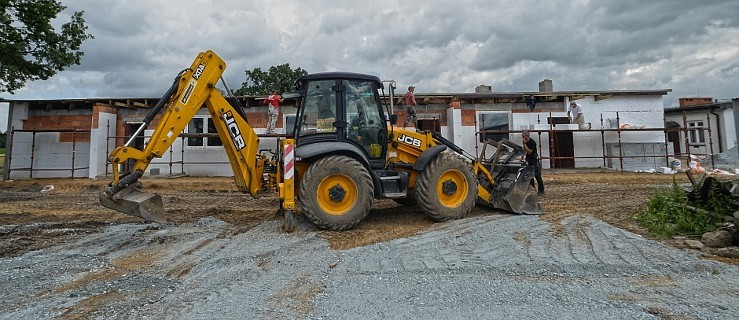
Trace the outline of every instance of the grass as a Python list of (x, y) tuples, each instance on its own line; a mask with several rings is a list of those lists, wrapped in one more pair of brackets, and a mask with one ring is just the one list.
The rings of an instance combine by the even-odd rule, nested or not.
[(659, 192), (647, 202), (646, 209), (636, 215), (636, 219), (639, 224), (648, 229), (653, 236), (664, 239), (679, 235), (697, 237), (704, 233), (715, 229), (715, 224), (722, 221), (722, 216), (732, 213), (732, 197), (712, 193), (705, 203), (689, 203), (685, 193), (675, 183), (672, 187)]

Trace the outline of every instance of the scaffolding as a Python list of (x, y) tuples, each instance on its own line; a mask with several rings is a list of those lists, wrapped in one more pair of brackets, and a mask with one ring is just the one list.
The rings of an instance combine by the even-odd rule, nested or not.
[[(608, 128), (601, 114), (600, 120), (601, 124), (601, 129), (557, 129), (555, 124), (548, 124), (548, 129), (504, 130), (483, 130), (476, 133), (485, 140), (488, 135), (497, 135), (502, 134), (507, 135), (527, 131), (538, 135), (537, 141), (542, 141), (542, 135), (546, 133), (549, 139), (549, 156), (542, 156), (543, 147), (542, 143), (538, 143), (538, 153), (540, 160), (546, 161), (585, 159), (603, 159), (603, 168), (609, 168), (608, 160), (619, 162), (620, 171), (625, 171), (624, 160), (636, 158), (664, 158), (669, 167), (671, 158), (676, 159), (685, 159), (689, 162), (694, 157), (710, 157), (711, 163), (711, 169), (716, 169), (713, 147), (713, 135), (711, 127), (710, 114), (706, 127), (688, 127), (686, 116), (683, 112), (683, 127), (674, 127), (634, 128), (620, 125), (620, 113), (616, 111), (616, 128)], [(561, 156), (556, 152), (551, 152), (552, 147), (555, 143), (555, 137), (557, 133), (573, 133), (576, 132), (595, 132), (600, 134), (601, 144), (601, 156)], [(639, 132), (664, 132), (664, 142), (664, 153), (649, 155), (645, 154), (635, 155), (627, 155), (623, 153), (624, 139), (626, 135)], [(708, 153), (693, 153), (691, 149), (690, 132), (695, 132), (708, 137), (707, 148)], [(677, 143), (681, 141), (669, 141), (669, 136), (671, 132), (683, 133), (678, 136), (683, 139), (686, 153), (669, 153), (669, 143)], [(610, 132), (616, 133), (616, 141), (611, 142), (619, 150), (618, 155), (609, 155), (606, 136)], [(541, 124), (541, 119), (537, 117), (537, 124)], [(663, 118), (663, 124), (667, 120)], [(552, 118), (551, 112), (548, 117)]]
[[(67, 129), (59, 129), (53, 130), (37, 129), (33, 130), (29, 129), (18, 129), (12, 128), (6, 142), (6, 151), (7, 165), (3, 176), (3, 180), (7, 180), (11, 177), (11, 172), (18, 171), (29, 171), (29, 178), (33, 178), (34, 171), (39, 172), (60, 171), (64, 172), (68, 171), (71, 172), (71, 178), (76, 178), (75, 173), (76, 171), (89, 169), (89, 166), (81, 167), (76, 167), (77, 155), (77, 134), (90, 134), (91, 130)], [(71, 145), (71, 162), (68, 168), (48, 168), (38, 167), (34, 165), (36, 154), (36, 135), (43, 133), (71, 133), (72, 138)], [(32, 136), (30, 150), (30, 159), (28, 167), (12, 168), (13, 154), (13, 145), (17, 133), (30, 133)]]
[[(683, 113), (683, 127), (628, 128), (621, 126), (619, 113), (616, 112), (616, 128), (609, 128), (601, 115), (601, 128), (584, 130), (574, 129), (557, 129), (554, 124), (548, 124), (548, 129), (510, 130), (486, 130), (478, 131), (476, 135), (485, 139), (486, 135), (499, 134), (514, 134), (526, 131), (537, 134), (540, 142), (544, 133), (548, 135), (548, 145), (552, 145), (555, 133), (566, 132), (594, 132), (600, 135), (601, 145), (600, 155), (590, 156), (563, 156), (553, 153), (543, 156), (543, 145), (539, 142), (538, 151), (541, 160), (548, 161), (586, 159), (601, 159), (604, 168), (609, 168), (608, 162), (618, 161), (621, 172), (627, 171), (623, 160), (634, 158), (655, 158), (664, 159), (669, 167), (671, 158), (690, 161), (695, 156), (710, 158), (711, 164), (711, 169), (716, 169), (713, 144), (714, 136), (710, 121), (705, 121), (708, 125), (704, 127), (688, 127), (685, 113)], [(55, 130), (21, 130), (12, 128), (7, 139), (6, 160), (7, 164), (5, 169), (4, 180), (10, 179), (10, 172), (23, 171), (29, 171), (29, 178), (34, 178), (34, 172), (55, 171), (69, 171), (72, 178), (76, 178), (78, 170), (87, 170), (90, 166), (78, 167), (77, 160), (78, 145), (77, 136), (81, 134), (91, 134), (90, 130), (69, 129)], [(71, 162), (67, 168), (45, 168), (34, 165), (34, 161), (37, 156), (36, 143), (36, 135), (42, 133), (71, 133)], [(202, 166), (229, 165), (229, 161), (198, 161), (187, 158), (187, 138), (219, 138), (216, 133), (181, 133), (177, 152), (173, 145), (166, 151), (169, 155), (167, 160), (155, 159), (150, 165), (166, 165), (169, 169), (168, 175), (173, 176), (185, 173), (185, 166), (196, 165)], [(660, 154), (646, 155), (628, 155), (623, 152), (624, 139), (630, 134), (637, 132), (651, 132), (664, 133), (664, 141), (658, 143), (664, 144), (664, 152)], [(13, 168), (13, 147), (15, 134), (32, 134), (29, 167)], [(699, 132), (707, 138), (706, 145), (706, 153), (694, 153), (691, 149), (690, 132)], [(111, 135), (111, 124), (108, 120), (105, 153), (105, 157), (112, 152), (111, 146), (115, 146), (120, 139), (124, 141), (132, 137)], [(669, 143), (679, 143), (685, 147), (685, 152), (677, 153), (670, 153)], [(670, 132), (678, 132), (681, 141), (669, 141)], [(608, 145), (617, 146), (618, 152), (609, 154)], [(110, 164), (106, 160), (105, 175), (110, 174)], [(615, 134), (615, 140), (607, 141), (606, 134)], [(287, 137), (287, 135), (260, 135), (260, 137), (273, 136), (282, 136)], [(541, 120), (538, 115), (536, 124), (541, 124)], [(175, 152), (179, 153), (179, 160), (175, 159)], [(180, 173), (175, 173), (177, 165)], [(151, 136), (143, 136), (144, 140)], [(476, 150), (480, 144), (476, 144)]]

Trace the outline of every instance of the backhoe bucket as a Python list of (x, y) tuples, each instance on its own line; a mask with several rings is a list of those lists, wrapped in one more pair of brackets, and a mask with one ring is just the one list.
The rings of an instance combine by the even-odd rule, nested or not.
[(138, 182), (112, 195), (109, 191), (104, 191), (99, 194), (100, 203), (105, 207), (115, 210), (122, 213), (142, 218), (148, 221), (163, 223), (167, 222), (164, 212), (163, 202), (161, 196), (140, 191), (141, 184)]
[(534, 175), (534, 169), (531, 167), (524, 167), (519, 170), (511, 170), (497, 180), (490, 201), (490, 205), (496, 208), (505, 210), (520, 214), (538, 215), (543, 213), (543, 208), (540, 203), (533, 183)]

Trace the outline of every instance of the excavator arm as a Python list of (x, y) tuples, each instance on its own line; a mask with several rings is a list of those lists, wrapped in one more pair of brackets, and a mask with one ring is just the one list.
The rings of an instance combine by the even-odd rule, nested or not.
[[(172, 144), (203, 105), (207, 106), (231, 165), (237, 187), (241, 192), (248, 193), (255, 198), (260, 196), (263, 189), (263, 174), (267, 157), (258, 153), (258, 137), (246, 121), (242, 111), (231, 105), (216, 88), (216, 84), (225, 70), (226, 63), (211, 50), (199, 54), (190, 67), (179, 74), (173, 85), (155, 107), (131, 139), (123, 146), (115, 148), (107, 158), (113, 168), (113, 180), (100, 195), (101, 204), (114, 210), (143, 218), (150, 221), (165, 222), (164, 211), (160, 196), (141, 192), (141, 183), (137, 181), (144, 173), (153, 159), (161, 157)], [(144, 130), (162, 108), (164, 110), (156, 128), (144, 149), (140, 150), (130, 145), (134, 138)], [(130, 160), (135, 161), (131, 170), (123, 174), (119, 174), (119, 165)]]

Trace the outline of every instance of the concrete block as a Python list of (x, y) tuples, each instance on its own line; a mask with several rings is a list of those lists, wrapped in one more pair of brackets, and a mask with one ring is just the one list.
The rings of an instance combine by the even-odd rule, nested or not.
[(549, 130), (549, 125), (547, 124), (531, 124), (533, 125), (529, 125), (528, 128), (530, 130)]
[(659, 170), (660, 173), (663, 174), (674, 174), (674, 172), (671, 168), (667, 167), (660, 167)]
[(556, 124), (553, 129), (556, 130), (576, 130), (578, 129), (578, 125), (576, 124)]

